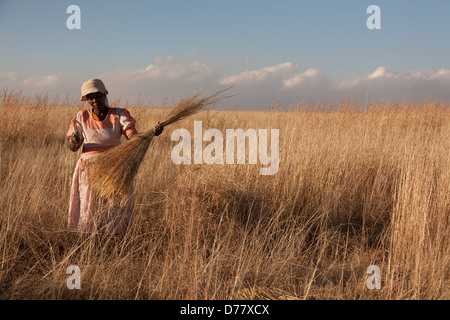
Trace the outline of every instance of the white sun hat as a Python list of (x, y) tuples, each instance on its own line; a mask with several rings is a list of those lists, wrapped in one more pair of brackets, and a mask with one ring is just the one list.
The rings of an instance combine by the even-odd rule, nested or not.
[(104, 94), (108, 94), (108, 92), (103, 82), (99, 79), (90, 79), (86, 81), (82, 84), (81, 91), (81, 96), (80, 100), (82, 101), (86, 101), (86, 95), (93, 93), (99, 92)]

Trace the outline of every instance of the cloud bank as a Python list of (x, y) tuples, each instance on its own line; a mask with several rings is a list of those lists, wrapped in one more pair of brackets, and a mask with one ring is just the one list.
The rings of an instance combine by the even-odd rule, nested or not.
[[(446, 100), (450, 98), (450, 69), (428, 70), (394, 71), (385, 66), (380, 66), (369, 74), (340, 80), (334, 80), (328, 77), (322, 68), (311, 68), (304, 70), (297, 64), (290, 61), (257, 69), (249, 70), (223, 77), (224, 66), (205, 63), (197, 60), (192, 55), (180, 58), (168, 57), (158, 57), (150, 64), (144, 68), (135, 70), (129, 69), (120, 69), (97, 75), (106, 83), (112, 99), (120, 97), (122, 103), (127, 100), (131, 103), (137, 99), (150, 100), (153, 105), (160, 105), (167, 96), (169, 104), (185, 95), (201, 90), (203, 94), (209, 94), (221, 89), (232, 86), (231, 93), (236, 96), (229, 99), (221, 108), (258, 109), (267, 109), (278, 97), (285, 107), (303, 100), (312, 103), (325, 99), (329, 101), (343, 99), (377, 99), (402, 101), (405, 97), (414, 101), (422, 101), (426, 99)], [(38, 77), (27, 78), (15, 72), (5, 73), (0, 73), (0, 88), (21, 89), (26, 93), (38, 93), (43, 91), (56, 92), (63, 96), (69, 91), (78, 93), (84, 79), (71, 79), (61, 74), (51, 74)]]
[(4, 89), (9, 88), (14, 88), (21, 89), (25, 91), (33, 91), (45, 89), (46, 90), (50, 90), (58, 88), (62, 80), (62, 74), (51, 74), (38, 77), (25, 78), (22, 74), (16, 72), (2, 73), (0, 70), (0, 87)]
[(217, 85), (221, 75), (222, 66), (218, 65), (212, 65), (193, 60), (191, 56), (176, 59), (170, 56), (165, 58), (161, 57), (155, 58), (154, 62), (143, 69), (135, 70), (124, 69), (110, 72), (99, 75), (99, 78), (103, 79), (109, 91), (133, 102), (138, 96), (146, 100), (150, 100), (157, 105), (166, 98), (173, 100), (177, 100), (185, 95), (201, 90), (210, 90)]

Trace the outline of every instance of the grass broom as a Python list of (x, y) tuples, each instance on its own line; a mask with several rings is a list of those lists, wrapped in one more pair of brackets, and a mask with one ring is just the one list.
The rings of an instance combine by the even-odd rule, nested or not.
[[(142, 162), (152, 140), (155, 135), (154, 128), (148, 130), (113, 148), (106, 151), (91, 161), (87, 165), (87, 174), (88, 180), (91, 185), (101, 196), (113, 201), (118, 201), (123, 205), (128, 199), (134, 179)], [(201, 111), (211, 108), (213, 105), (227, 97), (221, 95), (230, 88), (217, 92), (207, 97), (200, 98), (198, 93), (181, 99), (167, 117), (160, 125), (164, 127), (186, 118)]]

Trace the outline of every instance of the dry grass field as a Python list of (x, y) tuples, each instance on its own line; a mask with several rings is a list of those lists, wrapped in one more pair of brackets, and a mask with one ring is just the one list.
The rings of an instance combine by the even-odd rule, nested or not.
[[(79, 153), (73, 153), (65, 146), (65, 136), (72, 118), (81, 107), (64, 103), (62, 107), (44, 95), (26, 99), (19, 93), (3, 91), (0, 97), (0, 299), (395, 299), (450, 299), (450, 105), (446, 103), (370, 103), (361, 113), (362, 104), (347, 102), (332, 110), (324, 103), (312, 106), (299, 105), (289, 111), (206, 111), (166, 128), (161, 136), (154, 138), (135, 182), (136, 198), (136, 219), (125, 235), (115, 237), (93, 236), (81, 237), (67, 233), (66, 223), (72, 175)], [(259, 175), (260, 165), (174, 165), (169, 154), (177, 142), (171, 141), (171, 132), (178, 127), (193, 131), (193, 120), (203, 121), (203, 129), (216, 128), (225, 133), (226, 129), (279, 129), (280, 166), (277, 175), (265, 176)], [(138, 106), (126, 106), (138, 123), (138, 130), (144, 131), (166, 116), (170, 109)], [(81, 269), (81, 289), (68, 290), (66, 268), (75, 264)], [(369, 290), (366, 285), (367, 267), (377, 265), (381, 272), (381, 288)]]

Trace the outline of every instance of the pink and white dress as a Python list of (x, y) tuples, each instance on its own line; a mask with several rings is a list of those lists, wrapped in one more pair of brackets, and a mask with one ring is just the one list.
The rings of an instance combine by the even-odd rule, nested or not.
[(109, 107), (107, 116), (101, 122), (92, 110), (85, 110), (79, 111), (72, 121), (66, 136), (71, 136), (73, 132), (77, 132), (82, 140), (82, 153), (77, 163), (74, 171), (70, 196), (68, 220), (68, 228), (73, 231), (85, 233), (95, 231), (113, 233), (123, 233), (133, 218), (134, 204), (134, 194), (132, 189), (128, 200), (126, 204), (122, 206), (110, 202), (98, 195), (88, 183), (86, 175), (85, 165), (94, 158), (103, 152), (120, 144), (122, 135), (128, 139), (137, 132), (135, 127), (136, 121), (126, 109)]

